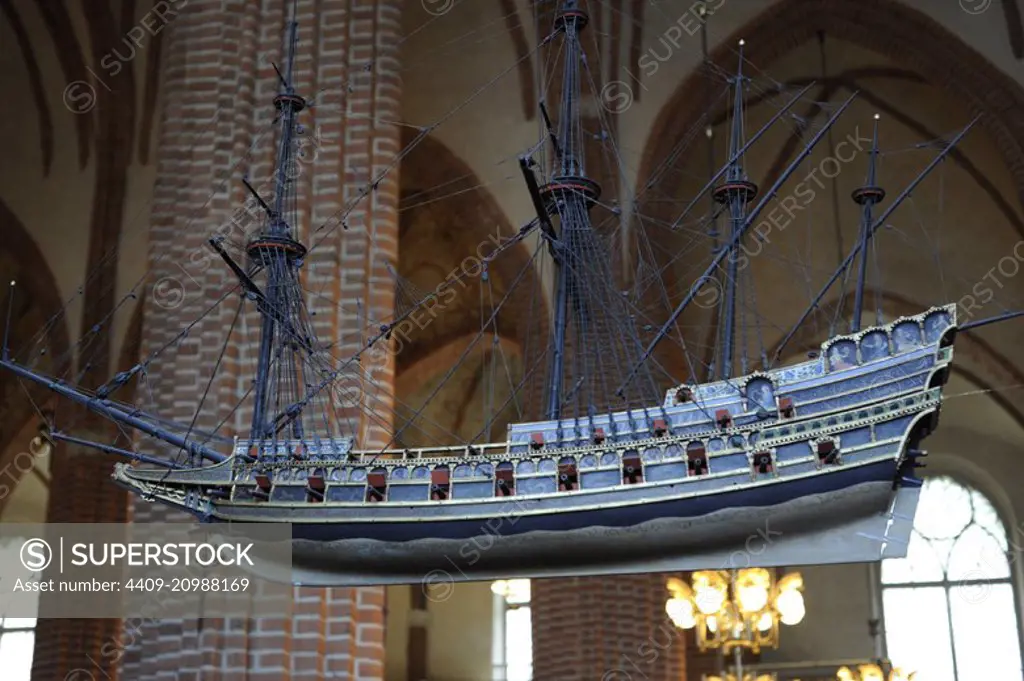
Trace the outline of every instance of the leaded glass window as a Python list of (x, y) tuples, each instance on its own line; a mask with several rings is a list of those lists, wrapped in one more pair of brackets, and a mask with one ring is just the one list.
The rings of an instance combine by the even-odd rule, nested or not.
[(887, 653), (893, 663), (929, 681), (1023, 681), (1017, 611), (1011, 570), (1017, 547), (1011, 552), (1007, 532), (992, 504), (983, 494), (948, 477), (936, 477), (925, 480), (906, 558), (883, 560), (881, 570)]

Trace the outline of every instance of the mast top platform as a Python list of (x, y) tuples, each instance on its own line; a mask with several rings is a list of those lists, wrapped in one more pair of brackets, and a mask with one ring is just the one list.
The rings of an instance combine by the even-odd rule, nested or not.
[(589, 15), (583, 10), (579, 8), (577, 0), (565, 0), (561, 8), (558, 12), (555, 22), (556, 29), (560, 30), (564, 30), (569, 22), (574, 22), (577, 30), (581, 30), (586, 27), (589, 22)]
[(300, 112), (306, 107), (306, 103), (305, 99), (297, 95), (288, 93), (278, 95), (273, 99), (276, 109), (283, 111), (285, 108), (289, 108), (294, 114)]
[(853, 201), (859, 205), (864, 205), (870, 201), (873, 204), (881, 202), (886, 196), (884, 189), (878, 186), (863, 186), (854, 190), (851, 195)]
[(557, 202), (564, 199), (571, 194), (581, 195), (588, 209), (598, 201), (601, 194), (601, 187), (597, 182), (585, 176), (573, 175), (553, 177), (551, 181), (540, 188), (540, 193), (544, 200), (546, 209), (552, 214), (557, 213)]
[(748, 203), (752, 201), (757, 196), (758, 188), (756, 184), (748, 180), (731, 180), (716, 187), (712, 193), (714, 199), (717, 203), (724, 204), (729, 203), (733, 196), (738, 196), (741, 202)]

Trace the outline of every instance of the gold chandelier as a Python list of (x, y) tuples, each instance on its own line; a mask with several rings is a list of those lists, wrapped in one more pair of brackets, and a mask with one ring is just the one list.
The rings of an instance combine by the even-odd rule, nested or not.
[(763, 648), (774, 648), (778, 646), (780, 624), (795, 625), (803, 619), (805, 612), (802, 590), (803, 582), (801, 573), (789, 573), (776, 582), (774, 574), (765, 568), (747, 568), (733, 571), (697, 571), (691, 575), (692, 587), (678, 578), (670, 578), (667, 584), (671, 596), (666, 603), (666, 613), (676, 626), (683, 629), (696, 628), (698, 646), (701, 651), (721, 648), (723, 653), (739, 648), (745, 648), (756, 654)]
[(906, 672), (897, 667), (893, 667), (888, 663), (884, 661), (880, 664), (871, 663), (859, 665), (854, 668), (844, 666), (837, 670), (837, 681), (915, 681), (916, 672)]

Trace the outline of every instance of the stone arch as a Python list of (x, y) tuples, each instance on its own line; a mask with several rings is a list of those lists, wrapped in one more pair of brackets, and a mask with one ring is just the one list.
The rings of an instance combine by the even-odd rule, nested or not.
[[(417, 140), (415, 131), (407, 128), (402, 141), (404, 148), (415, 145), (400, 166), (399, 242), (398, 272), (402, 288), (411, 288), (421, 295), (436, 288), (439, 283), (457, 276), (461, 281), (451, 286), (454, 296), (443, 295), (425, 311), (412, 316), (396, 359), (397, 382), (407, 386), (401, 375), (436, 353), (480, 332), (482, 309), (487, 317), (506, 294), (509, 297), (495, 319), (497, 336), (521, 349), (542, 348), (547, 336), (548, 314), (541, 284), (527, 248), (522, 242), (511, 247), (489, 265), (487, 283), (478, 275), (479, 261), (474, 254), (488, 254), (496, 248), (497, 238), (506, 239), (518, 233), (473, 170), (446, 146), (429, 135)], [(399, 309), (413, 302), (408, 294), (403, 301), (400, 292)], [(451, 366), (434, 365), (435, 371), (443, 375)]]
[[(888, 57), (923, 76), (931, 83), (944, 89), (977, 112), (986, 114), (982, 123), (994, 138), (1017, 184), (1019, 199), (1024, 203), (1024, 122), (1017, 113), (1024, 107), (1024, 89), (978, 53), (931, 18), (894, 0), (781, 0), (722, 42), (709, 57), (718, 64), (725, 60), (740, 37), (749, 38), (744, 54), (752, 63), (767, 64), (814, 37), (826, 27), (830, 36), (856, 44)], [(656, 163), (656, 151), (676, 142), (702, 116), (704, 100), (686, 95), (701, 89), (701, 74), (693, 73), (682, 83), (659, 113), (651, 130), (642, 160), (640, 178), (649, 178)]]
[[(13, 359), (22, 363), (38, 362), (37, 367), (48, 374), (61, 375), (70, 364), (69, 337), (66, 317), (61, 313), (62, 303), (56, 280), (41, 251), (15, 214), (0, 199), (0, 224), (4, 224), (4, 237), (0, 247), (0, 281), (4, 282), (1, 323), (6, 327), (8, 300), (8, 281), (17, 280), (9, 343)], [(0, 372), (0, 470), (8, 474), (8, 484), (15, 483), (26, 471), (11, 462), (28, 444), (15, 441), (31, 421), (39, 420), (37, 407), (45, 411), (53, 396), (43, 389), (26, 384), (7, 372)]]
[[(521, 368), (522, 358), (521, 347), (515, 339), (499, 336), (495, 342), (488, 341), (472, 345), (476, 334), (467, 334), (443, 346), (437, 347), (401, 372), (396, 380), (396, 392), (415, 407), (420, 406), (444, 375), (465, 353), (466, 361), (454, 374), (438, 396), (436, 405), (428, 405), (425, 411), (425, 424), (416, 433), (410, 432), (410, 440), (429, 434), (442, 441), (450, 433), (472, 441), (481, 433), (480, 439), (489, 440), (482, 414), (488, 400), (492, 400), (495, 414), (489, 429), (491, 438), (501, 439), (509, 422), (516, 416), (515, 403), (510, 399), (511, 387), (506, 375), (506, 366), (512, 373)], [(499, 369), (491, 373), (490, 368)]]

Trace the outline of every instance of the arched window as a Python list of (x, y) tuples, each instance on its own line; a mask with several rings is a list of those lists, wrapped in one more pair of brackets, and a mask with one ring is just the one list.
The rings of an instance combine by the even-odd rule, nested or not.
[(499, 580), (491, 585), (497, 601), (495, 631), (504, 633), (495, 644), (501, 648), (496, 651), (494, 681), (530, 681), (533, 675), (532, 634), (532, 625), (530, 603), (530, 580), (526, 579)]
[(31, 618), (2, 618), (0, 622), (0, 669), (5, 669), (4, 678), (13, 681), (29, 681), (34, 648), (34, 630), (37, 619)]
[[(36, 618), (6, 616), (3, 589), (0, 587), (0, 671), (0, 675), (6, 681), (30, 681), (35, 638)], [(11, 564), (18, 560), (21, 541), (0, 542), (0, 563)], [(38, 592), (31, 592), (23, 595), (38, 602)]]
[(978, 678), (1022, 681), (1019, 628), (1011, 566), (1017, 555), (1016, 546), (1011, 552), (1007, 532), (990, 501), (983, 494), (948, 477), (927, 478), (923, 487), (906, 558), (883, 560), (881, 570), (885, 631), (888, 656), (893, 663), (929, 681), (971, 681)]

